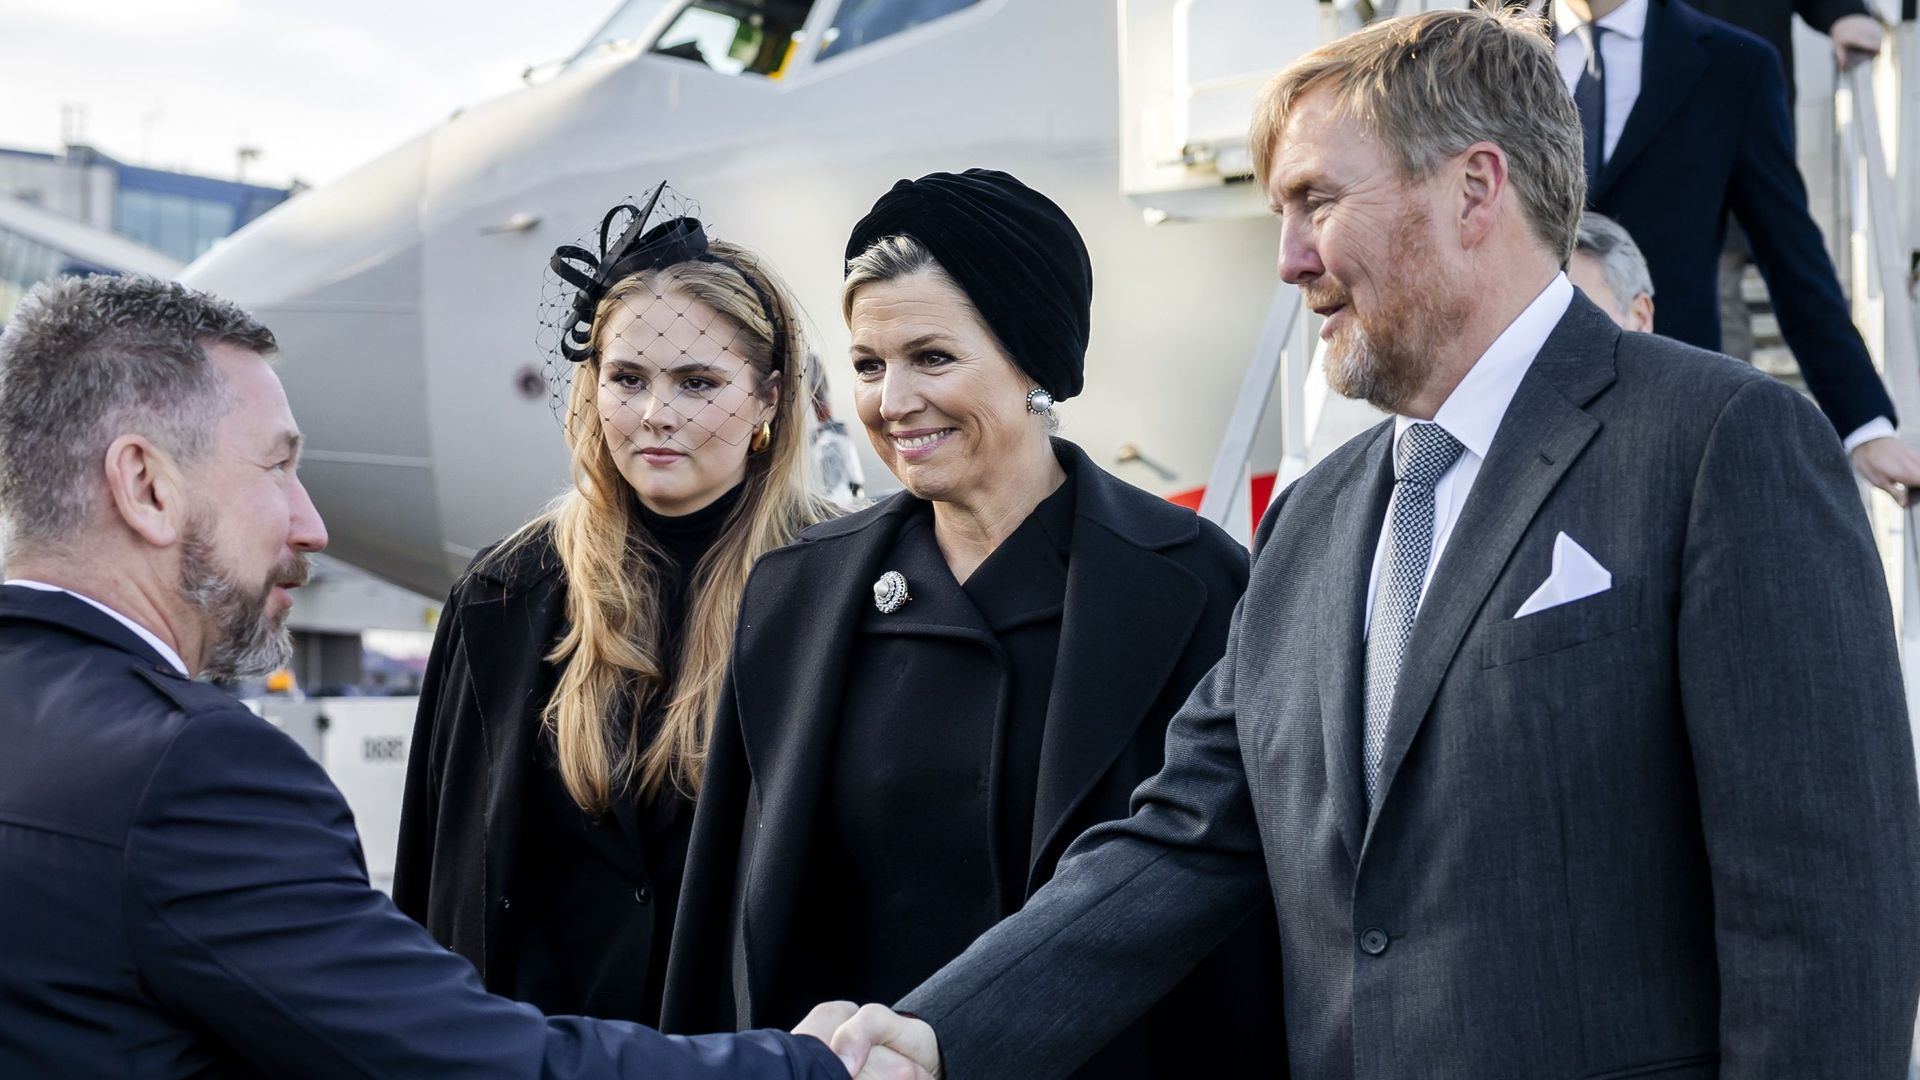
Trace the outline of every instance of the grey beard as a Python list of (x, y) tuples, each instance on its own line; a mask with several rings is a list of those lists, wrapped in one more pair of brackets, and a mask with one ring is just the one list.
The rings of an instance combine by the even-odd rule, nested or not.
[(1329, 387), (1342, 396), (1366, 402), (1388, 413), (1395, 413), (1417, 390), (1417, 374), (1382, 353), (1363, 328), (1356, 325), (1349, 333), (1347, 341), (1333, 343), (1328, 353), (1325, 373)]
[(212, 631), (199, 679), (226, 682), (264, 676), (285, 666), (293, 654), (291, 635), (283, 623), (265, 619), (266, 604), (273, 584), (269, 582), (256, 591), (249, 591), (220, 570), (203, 530), (196, 527), (182, 540), (182, 597), (187, 603), (207, 617)]

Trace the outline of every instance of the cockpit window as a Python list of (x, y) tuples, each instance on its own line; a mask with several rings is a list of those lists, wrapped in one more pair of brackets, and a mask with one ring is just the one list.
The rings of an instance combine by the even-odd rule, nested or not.
[(644, 37), (646, 32), (669, 5), (669, 0), (627, 0), (569, 62), (571, 64), (621, 46), (637, 45)]
[(823, 60), (875, 42), (972, 6), (980, 0), (846, 0), (835, 14), (832, 26), (825, 31), (818, 59)]
[(750, 74), (776, 78), (783, 73), (800, 37), (813, 0), (699, 0), (684, 9), (654, 44), (652, 52), (703, 63), (719, 73), (730, 75)]

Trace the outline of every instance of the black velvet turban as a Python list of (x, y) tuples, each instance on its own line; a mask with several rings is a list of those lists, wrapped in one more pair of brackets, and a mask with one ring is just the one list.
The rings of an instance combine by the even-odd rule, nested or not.
[(1056, 400), (1067, 400), (1082, 391), (1092, 295), (1092, 274), (1089, 253), (1077, 229), (1055, 203), (1004, 172), (971, 168), (962, 174), (934, 173), (915, 181), (900, 180), (854, 228), (845, 253), (850, 261), (884, 238), (903, 234), (921, 242), (968, 296), (1017, 365)]

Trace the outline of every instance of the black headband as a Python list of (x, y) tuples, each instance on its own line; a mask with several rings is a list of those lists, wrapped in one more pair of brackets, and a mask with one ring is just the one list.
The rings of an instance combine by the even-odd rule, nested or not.
[[(599, 256), (575, 245), (561, 245), (549, 259), (549, 268), (576, 291), (568, 323), (560, 335), (559, 350), (567, 360), (577, 364), (593, 359), (592, 329), (597, 306), (616, 283), (636, 273), (694, 261), (727, 265), (739, 275), (762, 306), (772, 331), (772, 370), (785, 368), (785, 328), (764, 288), (745, 269), (733, 261), (711, 253), (704, 227), (698, 219), (688, 216), (674, 217), (642, 231), (665, 189), (664, 181), (653, 190), (643, 209), (627, 202), (608, 210), (599, 228)], [(608, 244), (615, 221), (624, 212), (632, 217), (617, 241)]]

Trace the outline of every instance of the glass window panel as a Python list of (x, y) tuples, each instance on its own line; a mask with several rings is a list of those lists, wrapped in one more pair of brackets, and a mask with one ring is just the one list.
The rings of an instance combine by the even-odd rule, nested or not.
[(615, 12), (594, 36), (568, 63), (572, 64), (608, 50), (637, 42), (668, 5), (667, 0), (630, 0)]
[(846, 0), (834, 16), (833, 23), (824, 34), (818, 58), (823, 60), (895, 35), (974, 5), (979, 0)]
[(655, 53), (704, 63), (713, 70), (728, 75), (749, 74), (776, 77), (783, 71), (812, 7), (812, 0), (702, 0), (683, 9), (653, 46)]

